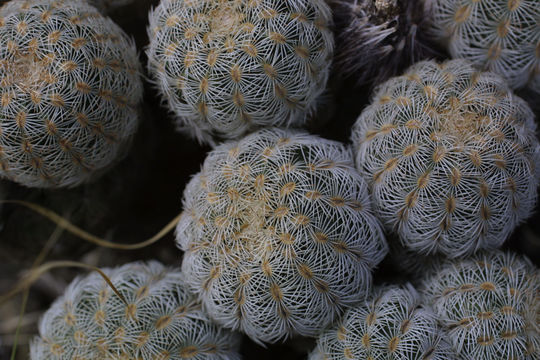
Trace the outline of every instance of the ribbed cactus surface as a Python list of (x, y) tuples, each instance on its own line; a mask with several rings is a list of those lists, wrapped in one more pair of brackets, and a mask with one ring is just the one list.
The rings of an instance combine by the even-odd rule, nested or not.
[(142, 85), (139, 75), (140, 67), (135, 47), (125, 33), (109, 19), (99, 14), (96, 9), (83, 1), (63, 0), (47, 0), (43, 1), (13, 0), (0, 7), (0, 175), (27, 186), (38, 187), (51, 187), (74, 186), (86, 181), (118, 159), (134, 133), (138, 124), (136, 106), (142, 96)]
[(371, 297), (361, 305), (348, 310), (337, 325), (325, 331), (318, 337), (316, 349), (310, 355), (309, 360), (399, 360), (450, 360), (456, 358), (437, 323), (434, 312), (428, 307), (423, 305), (420, 296), (411, 285), (401, 287), (395, 286), (385, 286), (377, 288)]
[(373, 215), (366, 184), (354, 169), (351, 152), (341, 144), (304, 133), (272, 128), (259, 131), (240, 140), (223, 144), (208, 154), (201, 172), (193, 177), (184, 192), (184, 213), (177, 228), (177, 243), (185, 252), (182, 267), (192, 289), (198, 293), (210, 316), (225, 327), (239, 329), (257, 341), (274, 342), (295, 334), (312, 336), (335, 319), (346, 308), (358, 303), (370, 290), (372, 269), (385, 257), (387, 249), (380, 224)]
[(177, 270), (167, 268), (156, 262), (148, 263), (131, 263), (116, 268), (103, 270), (127, 303), (118, 296), (99, 274), (95, 273), (75, 279), (68, 287), (63, 296), (56, 301), (41, 319), (39, 330), (40, 334), (31, 344), (31, 360), (88, 360), (92, 359), (119, 360), (179, 360), (183, 359), (216, 360), (231, 360), (240, 358), (236, 351), (239, 345), (239, 336), (227, 330), (221, 329), (211, 322), (201, 308), (194, 295), (187, 290), (182, 274)]
[(199, 0), (162, 0), (150, 15), (148, 33), (151, 41), (147, 51), (149, 72), (153, 75), (157, 87), (170, 108), (178, 117), (178, 124), (200, 140), (212, 141), (212, 137), (227, 139), (237, 138), (250, 131), (263, 126), (300, 125), (305, 120), (306, 114), (314, 107), (317, 96), (324, 90), (329, 71), (333, 48), (333, 39), (329, 27), (331, 20), (330, 10), (323, 0)]
[(462, 360), (536, 360), (540, 358), (540, 272), (525, 258), (512, 253), (495, 250), (478, 254), (471, 258), (457, 262), (452, 262), (442, 265), (435, 275), (425, 280), (423, 292), (427, 302), (433, 305), (437, 318), (443, 327), (448, 330), (448, 339)]
[(404, 246), (416, 252), (427, 254), (438, 252), (450, 257), (466, 256), (480, 249), (500, 247), (519, 222), (530, 215), (536, 204), (540, 150), (533, 113), (524, 101), (513, 94), (501, 77), (493, 73), (476, 71), (471, 64), (463, 60), (453, 60), (440, 64), (430, 61), (416, 63), (402, 76), (390, 79), (379, 87), (370, 105), (362, 112), (353, 129), (353, 140), (356, 153), (356, 166), (369, 183), (377, 212), (389, 231), (397, 232)]
[(431, 2), (433, 21), (432, 33), (436, 39), (445, 44), (453, 57), (466, 59), (483, 69), (492, 71), (506, 78), (512, 88), (520, 88), (527, 85), (540, 94), (540, 7), (537, 0), (436, 0)]

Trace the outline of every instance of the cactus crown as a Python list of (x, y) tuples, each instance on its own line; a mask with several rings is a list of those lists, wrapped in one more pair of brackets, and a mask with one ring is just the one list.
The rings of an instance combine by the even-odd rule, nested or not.
[(40, 323), (40, 335), (31, 345), (31, 359), (37, 360), (46, 359), (56, 360), (69, 359), (139, 359), (143, 360), (158, 359), (210, 359), (219, 360), (240, 359), (235, 349), (239, 346), (239, 337), (227, 330), (222, 329), (210, 322), (193, 295), (185, 287), (182, 273), (167, 268), (156, 262), (144, 263), (132, 263), (116, 268), (103, 270), (128, 303), (127, 305), (117, 296), (99, 274), (93, 273), (83, 278), (77, 278), (71, 283), (62, 297), (57, 300), (45, 314)]
[(370, 184), (378, 213), (388, 229), (397, 232), (404, 246), (425, 254), (439, 252), (451, 257), (465, 256), (480, 249), (500, 246), (519, 222), (529, 216), (536, 202), (540, 153), (533, 113), (525, 102), (511, 93), (501, 78), (493, 73), (477, 72), (465, 60), (452, 60), (439, 65), (432, 61), (416, 63), (402, 76), (391, 79), (379, 87), (370, 106), (365, 109), (353, 128), (357, 167)]
[(433, 27), (431, 31), (438, 40), (447, 44), (448, 49), (453, 57), (466, 59), (483, 69), (492, 71), (504, 77), (512, 88), (520, 88), (530, 82), (531, 87), (540, 93), (540, 33), (538, 29), (540, 16), (540, 7), (537, 0), (487, 0), (483, 1), (469, 0), (436, 0), (432, 2), (433, 16)]
[(225, 326), (241, 330), (257, 341), (273, 342), (294, 334), (314, 335), (333, 320), (343, 308), (356, 304), (370, 290), (371, 278), (370, 270), (386, 255), (386, 244), (379, 224), (372, 214), (366, 185), (353, 168), (351, 152), (340, 144), (303, 133), (274, 129), (266, 129), (252, 134), (237, 142), (226, 143), (213, 150), (206, 159), (202, 171), (191, 180), (184, 193), (184, 214), (177, 227), (177, 244), (185, 251), (183, 269), (193, 290), (198, 292), (211, 317)]
[(348, 310), (337, 326), (322, 333), (317, 340), (317, 349), (309, 356), (311, 360), (327, 359), (338, 360), (344, 359), (373, 360), (400, 359), (415, 360), (422, 360), (429, 359), (433, 360), (454, 359), (455, 355), (451, 350), (448, 343), (442, 338), (432, 310), (422, 305), (418, 294), (414, 288), (409, 285), (403, 287), (393, 286), (378, 287), (370, 298), (362, 305)]
[(170, 108), (179, 118), (179, 126), (189, 131), (200, 140), (211, 142), (212, 136), (220, 138), (236, 138), (259, 127), (282, 125), (293, 125), (302, 123), (306, 113), (312, 109), (316, 98), (324, 89), (328, 75), (333, 48), (333, 38), (327, 27), (331, 19), (330, 11), (323, 0), (226, 0), (178, 1), (162, 0), (160, 4), (150, 15), (149, 35), (150, 43), (147, 53), (149, 58), (149, 70), (154, 76), (156, 85), (166, 100)]
[(493, 360), (521, 359), (526, 360), (538, 359), (540, 355), (540, 272), (527, 259), (514, 254), (497, 251), (491, 251), (478, 254), (469, 259), (444, 264), (438, 270), (436, 274), (425, 281), (423, 292), (427, 302), (433, 305), (437, 318), (443, 327), (448, 329), (448, 338), (454, 348), (464, 359)]
[(95, 8), (83, 2), (67, 0), (52, 1), (13, 0), (0, 7), (0, 133), (0, 174), (25, 186), (48, 187), (73, 186), (84, 182), (118, 158), (129, 141), (137, 126), (136, 106), (142, 96), (142, 86), (139, 76), (139, 64), (134, 46), (121, 29), (109, 19), (100, 15)]

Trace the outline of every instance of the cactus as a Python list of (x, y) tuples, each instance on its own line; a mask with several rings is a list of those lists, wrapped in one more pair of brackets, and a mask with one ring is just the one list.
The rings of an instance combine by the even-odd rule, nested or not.
[(156, 85), (169, 107), (177, 115), (179, 128), (186, 130), (201, 141), (212, 142), (212, 138), (234, 139), (260, 127), (301, 125), (315, 104), (317, 96), (324, 90), (328, 75), (333, 51), (333, 40), (331, 32), (328, 28), (331, 18), (330, 10), (323, 0), (228, 0), (222, 1), (162, 0), (159, 6), (150, 14), (148, 31), (150, 42), (147, 53), (149, 59), (148, 68), (155, 80)]
[(316, 349), (310, 354), (309, 360), (344, 360), (348, 359), (367, 360), (403, 359), (410, 360), (450, 360), (456, 358), (437, 324), (433, 311), (428, 307), (422, 305), (420, 296), (411, 284), (404, 286), (385, 286), (377, 288), (373, 295), (361, 305), (348, 310), (338, 324), (325, 331), (318, 337)]
[(202, 359), (227, 360), (240, 358), (236, 350), (239, 345), (239, 336), (227, 330), (221, 329), (209, 321), (193, 294), (188, 291), (181, 273), (177, 270), (166, 268), (158, 262), (132, 263), (112, 269), (103, 270), (108, 276), (115, 287), (128, 303), (127, 306), (98, 273), (93, 273), (83, 278), (77, 278), (68, 287), (64, 295), (55, 302), (42, 318), (39, 326), (40, 336), (31, 343), (31, 360), (91, 359), (139, 359), (143, 360), (164, 359), (176, 360), (185, 359)]
[(238, 141), (225, 143), (214, 149), (205, 160), (202, 171), (191, 180), (184, 192), (184, 211), (177, 228), (177, 244), (185, 252), (182, 266), (192, 290), (198, 293), (211, 318), (225, 327), (239, 329), (258, 342), (274, 342), (296, 334), (312, 336), (335, 319), (346, 308), (357, 304), (369, 292), (372, 278), (370, 271), (386, 256), (387, 248), (380, 224), (372, 214), (366, 184), (354, 169), (351, 152), (341, 144), (301, 132), (273, 128), (261, 130)]
[(355, 79), (358, 85), (370, 82), (378, 84), (400, 73), (407, 67), (417, 61), (434, 55), (436, 51), (425, 35), (428, 25), (428, 14), (424, 0), (328, 0), (334, 10), (336, 41), (336, 50), (335, 63), (341, 75)]
[(480, 249), (500, 247), (518, 223), (530, 215), (536, 203), (540, 154), (534, 117), (526, 103), (511, 92), (501, 77), (490, 72), (476, 72), (470, 63), (463, 60), (453, 60), (440, 64), (430, 61), (416, 63), (402, 76), (391, 79), (379, 87), (370, 105), (361, 114), (352, 130), (357, 167), (369, 182), (377, 213), (389, 231), (395, 231), (405, 247), (422, 254), (440, 253), (450, 257), (466, 256)]
[(98, 13), (96, 9), (82, 1), (64, 0), (48, 0), (44, 1), (12, 0), (0, 9), (0, 175), (24, 185), (34, 187), (58, 187), (75, 186), (96, 177), (122, 155), (137, 127), (137, 104), (142, 96), (142, 85), (139, 75), (140, 66), (134, 45), (117, 25)]
[(431, 32), (434, 38), (445, 45), (453, 58), (463, 58), (473, 62), (477, 66), (484, 70), (490, 70), (505, 77), (513, 89), (520, 88), (527, 85), (540, 94), (540, 7), (537, 0), (433, 0), (432, 5), (433, 26)]
[(473, 360), (536, 360), (540, 358), (540, 273), (527, 258), (508, 252), (495, 250), (478, 254), (467, 260), (450, 262), (441, 266), (435, 275), (425, 280), (423, 293), (427, 302), (433, 305), (437, 318), (444, 328), (448, 330), (448, 339), (461, 359)]

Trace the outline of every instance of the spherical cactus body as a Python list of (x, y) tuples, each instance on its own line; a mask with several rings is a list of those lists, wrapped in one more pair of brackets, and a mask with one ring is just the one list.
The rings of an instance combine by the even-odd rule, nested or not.
[(341, 144), (304, 133), (275, 129), (260, 130), (240, 140), (223, 144), (209, 154), (200, 173), (191, 180), (184, 192), (184, 213), (177, 227), (177, 243), (185, 252), (182, 267), (193, 290), (197, 292), (211, 317), (224, 326), (242, 331), (256, 341), (273, 342), (295, 334), (313, 336), (337, 317), (346, 308), (358, 303), (370, 289), (372, 268), (382, 260), (387, 250), (381, 227), (372, 213), (366, 184), (354, 169), (350, 151)]
[(38, 1), (14, 0), (4, 4), (0, 11), (0, 174), (23, 185), (35, 187), (55, 187), (74, 186), (89, 180), (101, 172), (122, 155), (137, 127), (137, 104), (142, 96), (142, 85), (139, 75), (140, 66), (134, 46), (121, 29), (110, 20), (100, 15), (96, 9), (82, 1)]
[(427, 302), (433, 305), (437, 318), (443, 327), (448, 330), (448, 339), (462, 360), (506, 360), (510, 359), (531, 360), (540, 359), (540, 272), (527, 259), (516, 255), (495, 250), (477, 254), (469, 259), (447, 263), (440, 267), (437, 273), (425, 281), (423, 293)]
[(323, 332), (317, 340), (317, 348), (310, 354), (309, 360), (346, 360), (350, 359), (367, 360), (403, 359), (412, 360), (449, 360), (457, 358), (444, 338), (442, 331), (438, 326), (433, 311), (428, 307), (422, 305), (420, 296), (412, 286), (408, 285), (406, 287), (390, 286), (381, 287), (375, 290), (374, 294), (363, 304), (348, 310), (336, 326)]
[(328, 0), (334, 12), (336, 37), (335, 64), (340, 74), (354, 79), (359, 85), (370, 82), (378, 84), (392, 76), (397, 75), (414, 62), (435, 54), (431, 41), (425, 36), (429, 18), (424, 0), (408, 0), (400, 1), (394, 0)]
[(236, 138), (259, 127), (302, 124), (307, 114), (315, 105), (315, 99), (324, 89), (328, 75), (333, 49), (333, 37), (328, 27), (331, 20), (329, 8), (323, 0), (230, 0), (222, 1), (206, 0), (200, 1), (184, 0), (180, 1), (162, 0), (159, 6), (151, 13), (149, 29), (150, 44), (147, 51), (149, 62), (149, 72), (153, 74), (157, 88), (179, 120), (180, 128), (184, 128), (200, 140), (211, 142), (213, 137), (228, 139)]
[(402, 76), (391, 79), (379, 87), (370, 105), (362, 112), (353, 129), (353, 140), (356, 152), (356, 166), (369, 182), (377, 212), (389, 230), (397, 233), (403, 245), (416, 252), (426, 254), (439, 253), (451, 257), (467, 256), (482, 248), (500, 247), (518, 223), (530, 215), (536, 203), (537, 193), (540, 146), (535, 134), (536, 128), (532, 112), (524, 101), (512, 94), (501, 77), (492, 73), (475, 71), (469, 63), (463, 60), (453, 60), (440, 64), (431, 61), (416, 63)]
[(432, 31), (433, 37), (446, 45), (452, 57), (467, 59), (482, 69), (492, 71), (505, 77), (512, 88), (520, 88), (527, 85), (540, 94), (540, 32), (539, 28), (540, 10), (537, 0), (487, 0), (483, 1), (469, 0), (433, 0), (432, 5), (433, 26)]
[(167, 268), (156, 262), (148, 263), (131, 263), (112, 269), (103, 269), (114, 286), (123, 297), (127, 304), (119, 297), (99, 274), (93, 273), (83, 278), (78, 278), (69, 285), (64, 295), (56, 301), (43, 317), (40, 323), (40, 336), (31, 343), (31, 360), (49, 359), (53, 360), (72, 359), (139, 359), (143, 360), (166, 359), (202, 359), (225, 360), (240, 358), (236, 351), (239, 344), (239, 336), (227, 330), (221, 329), (210, 321), (202, 310), (194, 295), (187, 290), (181, 273), (177, 270)]

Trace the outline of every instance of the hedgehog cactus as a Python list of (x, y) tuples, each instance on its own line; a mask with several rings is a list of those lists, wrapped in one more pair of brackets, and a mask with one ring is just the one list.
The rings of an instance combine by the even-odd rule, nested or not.
[(334, 11), (336, 34), (336, 65), (339, 69), (340, 74), (354, 78), (359, 85), (368, 82), (372, 82), (376, 85), (401, 72), (407, 67), (416, 61), (433, 55), (435, 52), (425, 35), (429, 19), (424, 0), (328, 0)]
[(540, 146), (535, 134), (536, 127), (533, 114), (525, 102), (512, 94), (501, 77), (492, 73), (475, 71), (469, 63), (463, 60), (454, 60), (439, 65), (432, 61), (416, 63), (403, 76), (392, 78), (378, 88), (371, 105), (364, 110), (353, 128), (357, 167), (369, 182), (377, 212), (389, 230), (397, 232), (403, 245), (416, 252), (427, 254), (438, 252), (450, 257), (466, 256), (482, 248), (500, 247), (518, 223), (529, 216), (536, 203), (540, 154)]
[(67, 289), (64, 295), (55, 302), (42, 318), (39, 329), (41, 335), (31, 343), (31, 360), (93, 359), (139, 359), (143, 360), (166, 359), (174, 360), (187, 359), (206, 359), (221, 360), (240, 359), (236, 349), (239, 345), (239, 336), (227, 330), (222, 329), (210, 322), (193, 295), (187, 290), (182, 275), (179, 271), (167, 268), (156, 262), (145, 263), (133, 263), (112, 269), (103, 270), (127, 302), (127, 304), (114, 292), (99, 274), (93, 273), (88, 276), (74, 280)]
[(185, 252), (182, 266), (191, 287), (200, 297), (210, 316), (225, 327), (241, 330), (256, 341), (274, 342), (294, 334), (313, 336), (337, 317), (343, 309), (355, 305), (370, 289), (372, 269), (382, 260), (387, 250), (381, 227), (372, 213), (366, 184), (354, 169), (350, 151), (341, 144), (304, 133), (275, 129), (265, 129), (250, 135), (239, 141), (222, 144), (209, 154), (200, 173), (191, 180), (184, 193), (184, 213), (177, 227), (177, 243)]
[(317, 340), (317, 346), (310, 356), (309, 360), (344, 360), (348, 359), (365, 360), (385, 360), (389, 359), (424, 360), (447, 360), (454, 359), (455, 355), (451, 350), (449, 345), (443, 338), (432, 310), (421, 304), (420, 296), (412, 286), (408, 285), (404, 287), (390, 286), (378, 288), (370, 298), (364, 304), (348, 310), (338, 324), (322, 333)]
[(328, 26), (331, 19), (330, 11), (324, 0), (199, 0), (162, 0), (160, 4), (150, 15), (149, 35), (150, 43), (147, 53), (149, 60), (149, 71), (154, 77), (157, 88), (179, 120), (179, 125), (201, 140), (212, 143), (212, 137), (229, 139), (236, 138), (259, 127), (301, 125), (307, 114), (315, 105), (316, 98), (324, 89), (328, 77), (333, 48), (333, 38)]
[(510, 253), (504, 253), (499, 250), (476, 254), (473, 258), (443, 265), (435, 275), (425, 281), (423, 292), (427, 301), (433, 305), (438, 319), (444, 328), (448, 329), (448, 339), (462, 359), (487, 360), (536, 360), (540, 358), (540, 272), (526, 258)]
[(62, 0), (31, 1), (15, 0), (5, 3), (0, 12), (0, 175), (27, 186), (38, 187), (55, 187), (74, 186), (86, 181), (100, 173), (120, 156), (134, 133), (138, 124), (136, 106), (142, 96), (142, 84), (139, 77), (140, 66), (134, 45), (117, 25), (98, 13), (96, 9), (82, 1)]
[(531, 88), (540, 94), (540, 7), (537, 0), (434, 0), (432, 4), (433, 18), (433, 27), (431, 32), (436, 39), (445, 44), (453, 57), (466, 59), (483, 69), (492, 71), (505, 77), (512, 88), (520, 88), (528, 84)]

